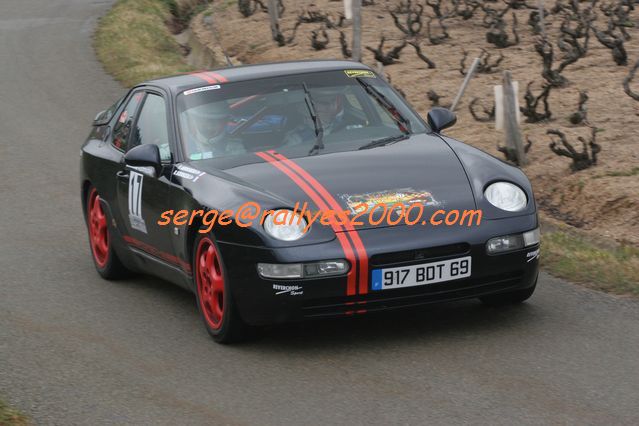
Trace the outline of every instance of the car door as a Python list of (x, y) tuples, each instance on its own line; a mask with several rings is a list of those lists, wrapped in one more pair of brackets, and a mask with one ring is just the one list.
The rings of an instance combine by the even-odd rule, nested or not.
[(111, 213), (119, 229), (124, 222), (125, 216), (119, 211), (117, 192), (118, 181), (116, 175), (122, 168), (124, 155), (126, 151), (133, 120), (145, 93), (135, 90), (127, 94), (126, 98), (118, 108), (105, 137), (105, 144), (99, 164), (89, 164), (85, 166), (91, 169), (91, 182), (100, 189), (100, 196), (108, 205)]
[(172, 253), (171, 238), (171, 227), (158, 225), (158, 221), (162, 212), (167, 209), (171, 181), (172, 161), (169, 125), (168, 102), (160, 92), (146, 90), (140, 108), (133, 120), (126, 151), (143, 144), (154, 144), (159, 147), (162, 164), (161, 172), (157, 175), (153, 169), (123, 165), (117, 174), (118, 186), (118, 205), (124, 219), (124, 240), (131, 246), (175, 266), (177, 262)]

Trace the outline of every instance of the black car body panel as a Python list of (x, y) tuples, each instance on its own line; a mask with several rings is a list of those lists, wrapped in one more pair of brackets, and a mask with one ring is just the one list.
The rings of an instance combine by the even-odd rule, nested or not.
[[(377, 291), (358, 286), (356, 294), (347, 294), (348, 275), (307, 279), (265, 279), (258, 274), (257, 263), (299, 263), (345, 258), (344, 249), (332, 226), (315, 223), (305, 236), (296, 241), (281, 241), (270, 237), (259, 223), (247, 227), (217, 226), (212, 229), (225, 264), (225, 270), (241, 317), (250, 324), (264, 324), (329, 316), (354, 314), (499, 293), (534, 286), (538, 271), (538, 245), (500, 255), (487, 255), (486, 242), (493, 237), (526, 232), (538, 227), (537, 212), (531, 185), (521, 170), (470, 146), (444, 136), (426, 131), (412, 134), (404, 140), (372, 149), (327, 152), (316, 155), (291, 155), (289, 159), (316, 179), (344, 210), (348, 209), (347, 196), (410, 188), (431, 193), (436, 203), (425, 208), (425, 215), (438, 209), (480, 209), (484, 212), (481, 226), (415, 226), (366, 223), (354, 231), (340, 230), (347, 234), (357, 233), (366, 254), (367, 271), (353, 265), (347, 274), (357, 274), (358, 282), (370, 282), (372, 269), (416, 264), (472, 256), (472, 275), (468, 278), (400, 289)], [(258, 203), (262, 209), (292, 208), (295, 203), (306, 203), (314, 209), (319, 208), (300, 185), (260, 156), (247, 153), (240, 162), (227, 158), (190, 161), (180, 140), (176, 98), (180, 93), (210, 84), (259, 80), (273, 77), (344, 70), (372, 71), (364, 65), (345, 61), (302, 61), (224, 69), (202, 76), (191, 74), (150, 81), (131, 90), (107, 123), (97, 123), (82, 148), (81, 177), (83, 207), (90, 185), (96, 188), (107, 215), (114, 248), (125, 265), (131, 269), (152, 274), (193, 290), (193, 243), (202, 223), (197, 220), (186, 226), (159, 226), (157, 222), (162, 212), (168, 210), (234, 210), (246, 202)], [(130, 170), (124, 164), (124, 152), (114, 142), (114, 129), (129, 101), (139, 93), (151, 93), (162, 97), (166, 103), (166, 124), (171, 153), (157, 176), (144, 175), (140, 197), (146, 233), (131, 224)], [(516, 214), (493, 207), (484, 197), (484, 188), (496, 181), (512, 182), (523, 190), (528, 200), (527, 206)], [(188, 168), (189, 173), (175, 173)]]
[[(321, 183), (341, 204), (344, 209), (349, 208), (343, 201), (345, 195), (370, 193), (378, 191), (411, 188), (427, 190), (431, 192), (442, 208), (453, 209), (474, 209), (475, 205), (469, 182), (460, 163), (449, 146), (436, 136), (420, 134), (388, 146), (368, 150), (330, 153), (324, 155), (291, 159), (310, 174), (317, 177), (321, 176)], [(309, 197), (291, 179), (266, 162), (259, 162), (225, 170), (229, 174), (252, 184), (261, 186), (263, 190), (278, 196), (292, 205), (297, 201), (311, 203)], [(201, 169), (207, 171), (212, 170), (205, 161), (198, 164)], [(367, 223), (359, 229), (364, 229), (374, 226)], [(439, 179), (444, 175), (450, 176), (446, 179)]]

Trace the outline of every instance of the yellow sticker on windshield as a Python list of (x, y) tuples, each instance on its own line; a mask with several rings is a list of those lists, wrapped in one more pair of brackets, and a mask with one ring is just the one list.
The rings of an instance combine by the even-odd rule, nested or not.
[(361, 77), (375, 78), (376, 76), (373, 71), (367, 70), (344, 70), (344, 71), (347, 76), (352, 78)]

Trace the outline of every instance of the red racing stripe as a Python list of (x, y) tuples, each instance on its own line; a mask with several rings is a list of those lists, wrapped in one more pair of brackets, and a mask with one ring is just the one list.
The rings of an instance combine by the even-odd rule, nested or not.
[(206, 73), (208, 74), (212, 77), (217, 80), (221, 83), (227, 83), (228, 81), (228, 79), (220, 74), (215, 72), (210, 72)]
[[(257, 151), (256, 155), (268, 162), (288, 176), (296, 185), (302, 189), (321, 210), (329, 210), (328, 206), (322, 198), (318, 195), (316, 191), (307, 184), (303, 179), (290, 169), (283, 165), (281, 161), (266, 153)], [(353, 250), (346, 236), (342, 233), (342, 229), (338, 222), (333, 219), (331, 226), (337, 237), (343, 249), (346, 259), (354, 266), (349, 272), (347, 276), (347, 296), (351, 296), (356, 294), (356, 289), (357, 285), (356, 278), (357, 264)]]
[(124, 235), (123, 238), (128, 244), (136, 247), (152, 255), (162, 259), (172, 264), (180, 266), (185, 271), (190, 274), (192, 269), (190, 264), (179, 258), (169, 253), (161, 251), (155, 247), (142, 241), (136, 239), (128, 235)]
[[(364, 245), (361, 240), (358, 233), (355, 229), (352, 224), (347, 222), (343, 225), (352, 241), (359, 258), (359, 294), (367, 294), (368, 290), (368, 257)], [(297, 164), (291, 160), (271, 149), (269, 153), (302, 176), (329, 204), (333, 210), (341, 212), (342, 208), (339, 204), (323, 185), (320, 183), (311, 175)]]
[(215, 84), (220, 82), (219, 81), (209, 74), (211, 74), (212, 73), (200, 72), (196, 72), (191, 74), (192, 75), (201, 79), (211, 84)]

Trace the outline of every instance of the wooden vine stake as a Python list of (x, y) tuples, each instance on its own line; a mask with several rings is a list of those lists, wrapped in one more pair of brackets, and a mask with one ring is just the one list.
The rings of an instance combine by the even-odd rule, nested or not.
[(354, 61), (361, 62), (362, 57), (361, 38), (361, 6), (362, 0), (351, 0), (352, 4), (353, 28), (352, 53), (352, 58)]
[(546, 36), (545, 26), (544, 15), (544, 0), (539, 0), (538, 6), (539, 16), (539, 25), (541, 32), (542, 37), (545, 38)]
[(268, 0), (268, 10), (272, 35), (273, 40), (277, 40), (279, 32), (279, 20), (277, 4), (277, 0)]
[(517, 89), (513, 84), (510, 71), (504, 71), (503, 78), (503, 86), (495, 86), (496, 102), (496, 128), (499, 129), (503, 128), (505, 132), (505, 148), (507, 152), (506, 156), (514, 161), (518, 166), (522, 167), (527, 164), (527, 160), (525, 151), (519, 126), (519, 109), (517, 97)]
[(344, 15), (345, 19), (349, 20), (353, 20), (353, 15), (352, 0), (343, 0), (344, 6)]
[(465, 78), (451, 106), (450, 110), (454, 112), (458, 106), (465, 91), (470, 81), (475, 73), (480, 62), (480, 58), (478, 57), (474, 59), (474, 60), (470, 68), (466, 74)]

